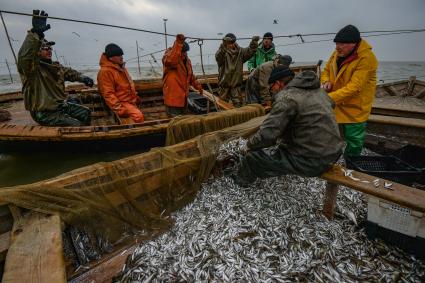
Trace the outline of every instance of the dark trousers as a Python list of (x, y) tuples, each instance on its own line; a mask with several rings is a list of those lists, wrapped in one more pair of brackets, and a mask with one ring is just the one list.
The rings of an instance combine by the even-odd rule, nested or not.
[(187, 107), (178, 107), (166, 106), (166, 111), (169, 116), (174, 117), (181, 115), (183, 115), (187, 114)]
[(319, 176), (329, 169), (331, 164), (337, 161), (341, 153), (336, 154), (332, 156), (326, 156), (319, 158), (310, 158), (292, 154), (286, 149), (282, 147), (270, 149), (268, 148), (259, 150), (249, 151), (241, 162), (238, 169), (237, 176), (245, 182), (252, 182), (256, 180), (256, 178), (264, 178), (292, 174), (303, 176), (312, 177)]
[(58, 106), (57, 110), (51, 111), (31, 111), (31, 115), (34, 120), (38, 123), (43, 126), (79, 126), (90, 125), (91, 117), (91, 113), (90, 109), (84, 106), (72, 103), (65, 102)]
[(233, 106), (237, 108), (241, 107), (245, 104), (244, 99), (242, 96), (242, 93), (241, 86), (236, 86), (234, 87), (229, 87), (227, 88), (219, 87), (219, 93), (220, 99), (221, 99), (227, 102), (232, 102)]

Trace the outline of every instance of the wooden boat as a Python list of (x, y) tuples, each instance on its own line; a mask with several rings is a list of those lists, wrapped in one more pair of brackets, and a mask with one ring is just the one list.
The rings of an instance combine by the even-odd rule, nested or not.
[[(42, 151), (46, 150), (71, 151), (115, 151), (141, 149), (164, 145), (167, 127), (171, 119), (166, 114), (162, 93), (162, 79), (141, 80), (135, 81), (136, 89), (142, 100), (142, 108), (146, 121), (142, 123), (129, 123), (124, 119), (117, 119), (105, 105), (95, 88), (87, 88), (81, 85), (75, 85), (67, 87), (67, 92), (78, 96), (82, 101), (84, 105), (92, 109), (92, 125), (85, 127), (46, 127), (40, 126), (30, 118), (29, 112), (24, 109), (22, 94), (18, 92), (0, 94), (0, 107), (10, 111), (12, 115), (12, 120), (0, 123), (0, 148), (2, 152), (13, 151)], [(214, 92), (217, 88), (217, 74), (198, 77), (205, 90), (209, 90), (208, 84)], [(209, 103), (212, 110), (219, 99), (205, 91), (208, 100), (201, 103)], [(292, 68), (296, 72), (303, 70), (319, 70), (317, 65), (306, 65)], [(229, 108), (224, 104), (218, 103), (218, 107), (224, 109)], [(245, 72), (244, 77), (249, 75)]]
[(381, 84), (377, 86), (376, 95), (372, 110), (372, 114), (369, 118), (367, 127), (366, 146), (380, 153), (390, 153), (398, 149), (407, 144), (411, 144), (421, 146), (425, 146), (425, 82), (418, 80), (414, 77), (409, 78), (411, 79), (391, 83)]
[[(52, 179), (30, 185), (11, 188), (3, 188), (0, 192), (0, 225), (0, 249), (2, 257), (5, 262), (3, 277), (3, 282), (16, 282), (16, 277), (23, 282), (91, 282), (108, 282), (119, 273), (127, 258), (141, 241), (115, 245), (109, 253), (103, 253), (100, 258), (92, 261), (83, 268), (78, 268), (73, 265), (73, 259), (65, 252), (67, 243), (72, 242), (68, 233), (64, 233), (59, 214), (47, 215), (31, 211), (26, 212), (4, 200), (13, 198), (13, 193), (18, 191), (21, 195), (28, 191), (43, 193), (44, 190), (48, 190), (46, 197), (51, 193), (67, 192), (81, 188), (89, 190), (92, 195), (105, 194), (115, 210), (126, 210), (127, 201), (145, 203), (157, 193), (164, 195), (172, 194), (177, 188), (173, 184), (190, 187), (196, 181), (201, 181), (214, 171), (212, 165), (217, 164), (210, 147), (216, 147), (223, 141), (240, 136), (246, 137), (257, 130), (264, 117), (259, 117), (247, 123), (213, 133), (159, 150), (152, 151), (113, 162), (93, 165), (72, 171)], [(393, 182), (392, 190), (376, 189), (372, 181), (377, 178), (354, 171), (353, 178), (349, 178), (339, 167), (334, 167), (322, 176), (328, 183), (324, 205), (324, 214), (331, 218), (335, 204), (338, 184), (406, 206), (421, 212), (425, 212), (425, 192), (398, 184)], [(193, 199), (172, 198), (171, 208), (177, 209)], [(173, 156), (180, 162), (170, 162), (165, 156)], [(369, 182), (356, 182), (355, 178), (365, 180)], [(149, 236), (155, 236), (159, 233), (154, 233)], [(141, 240), (149, 240), (148, 236)], [(122, 198), (125, 194), (129, 198)], [(15, 197), (16, 202), (20, 199)]]
[(412, 76), (409, 80), (405, 80), (378, 85), (377, 87), (375, 99), (373, 106), (372, 113), (381, 115), (402, 117), (409, 118), (425, 119), (425, 82), (418, 80)]
[(373, 150), (378, 153), (385, 154), (390, 153), (408, 144), (410, 144), (425, 147), (425, 120), (421, 119), (371, 114), (367, 124), (367, 133), (365, 143), (366, 147)]

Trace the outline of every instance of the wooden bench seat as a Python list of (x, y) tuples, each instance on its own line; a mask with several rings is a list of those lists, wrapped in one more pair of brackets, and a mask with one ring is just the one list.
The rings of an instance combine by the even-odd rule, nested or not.
[[(346, 169), (343, 167), (334, 165), (332, 169), (320, 176), (328, 182), (326, 190), (323, 210), (325, 215), (328, 219), (332, 219), (338, 191), (338, 185), (342, 185), (363, 193), (377, 197), (417, 211), (425, 213), (425, 191), (400, 184), (380, 178), (355, 171)], [(374, 186), (374, 180), (379, 179), (379, 186)], [(384, 188), (385, 183), (390, 183), (392, 184), (390, 188)], [(351, 174), (347, 174), (347, 172), (351, 172)]]

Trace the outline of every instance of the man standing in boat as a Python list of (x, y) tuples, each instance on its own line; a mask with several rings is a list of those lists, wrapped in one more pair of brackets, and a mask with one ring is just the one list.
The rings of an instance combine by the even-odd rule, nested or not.
[(167, 109), (167, 113), (172, 117), (186, 113), (187, 99), (189, 91), (189, 86), (192, 86), (202, 94), (203, 91), (202, 86), (196, 79), (193, 73), (191, 61), (187, 55), (189, 50), (189, 46), (183, 34), (178, 34), (174, 43), (173, 46), (167, 49), (162, 59), (163, 67), (163, 89), (164, 103)]
[(248, 69), (250, 72), (262, 64), (269, 61), (272, 61), (276, 55), (275, 47), (273, 41), (273, 35), (271, 32), (267, 32), (263, 35), (263, 39), (258, 48), (256, 52), (248, 61)]
[(125, 67), (125, 63), (123, 59), (124, 52), (118, 45), (111, 43), (106, 45), (104, 53), (102, 53), (100, 60), (100, 69), (97, 78), (99, 91), (106, 103), (117, 116), (121, 118), (129, 118), (136, 123), (140, 123), (144, 122), (144, 116), (138, 105), (142, 102), (136, 92), (133, 80)]
[(90, 118), (91, 111), (86, 107), (75, 103), (67, 102), (68, 95), (65, 92), (65, 81), (78, 81), (83, 83), (88, 86), (93, 86), (93, 80), (70, 68), (65, 67), (57, 62), (52, 62), (52, 46), (56, 43), (47, 41), (44, 37), (44, 32), (50, 29), (50, 25), (46, 24), (48, 14), (43, 11), (33, 10), (32, 28), (28, 33), (19, 51), (18, 58), (18, 71), (20, 75), (22, 83), (22, 91), (26, 110), (30, 111), (32, 118), (41, 125), (46, 126), (73, 126), (90, 125), (91, 116)]
[(250, 74), (247, 80), (245, 89), (246, 93), (247, 103), (257, 103), (265, 105), (271, 106), (272, 100), (268, 82), (273, 69), (274, 69), (278, 66), (285, 66), (287, 69), (292, 62), (291, 56), (287, 55), (283, 56), (279, 54), (275, 56), (273, 61), (266, 62), (262, 64), (256, 68)]
[(366, 123), (370, 114), (375, 95), (376, 87), (376, 75), (378, 63), (370, 45), (366, 41), (360, 37), (360, 33), (356, 27), (352, 25), (347, 25), (336, 34), (334, 41), (337, 47), (329, 59), (322, 73), (321, 80), (323, 87), (336, 104), (335, 110), (336, 120), (340, 126), (341, 134), (344, 138), (346, 142), (345, 157), (356, 156), (360, 155), (363, 147), (366, 130)]
[(241, 48), (236, 42), (236, 36), (229, 32), (223, 39), (223, 41), (215, 55), (218, 64), (219, 80), (219, 92), (220, 98), (228, 102), (232, 102), (235, 107), (241, 107), (244, 103), (244, 101), (241, 92), (241, 86), (243, 82), (243, 64), (251, 58), (256, 51), (258, 46), (259, 36), (254, 36), (248, 48)]
[(269, 80), (272, 92), (276, 97), (270, 113), (263, 122), (259, 129), (248, 141), (247, 146), (249, 150), (239, 165), (237, 174), (232, 176), (238, 185), (247, 186), (257, 179), (289, 174), (295, 174), (303, 176), (318, 176), (325, 172), (341, 155), (343, 145), (333, 111), (333, 102), (321, 88), (319, 79), (313, 71), (305, 71), (294, 77), (294, 72), (284, 66), (279, 66), (273, 70)]

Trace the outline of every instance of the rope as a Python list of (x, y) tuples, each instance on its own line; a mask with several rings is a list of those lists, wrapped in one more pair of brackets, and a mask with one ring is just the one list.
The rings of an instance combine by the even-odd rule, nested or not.
[[(199, 40), (198, 43), (200, 50), (201, 70), (202, 69), (203, 75), (205, 78), (206, 74), (204, 68), (203, 59), (202, 50), (203, 40)], [(207, 85), (210, 92), (213, 97), (213, 102), (217, 112), (221, 111), (217, 104), (215, 96), (212, 89), (207, 79)], [(209, 111), (209, 106), (208, 108), (208, 113)], [(208, 102), (209, 104), (209, 99)]]
[[(425, 32), (425, 29), (420, 29), (422, 30), (408, 31), (399, 31), (383, 33), (375, 34), (368, 35), (362, 36), (364, 38), (382, 36), (393, 35), (404, 34), (417, 33), (421, 32)], [(305, 41), (294, 43), (285, 44), (275, 45), (277, 47), (288, 46), (305, 44), (312, 43), (323, 42), (327, 42), (335, 40), (332, 38), (330, 39), (326, 39), (309, 41)], [(361, 32), (364, 33), (373, 33), (371, 32)]]
[[(82, 23), (115, 28), (137, 31), (153, 34), (169, 36), (175, 37), (177, 35), (167, 33), (148, 30), (144, 29), (122, 26), (109, 24), (90, 21), (82, 20), (78, 20), (66, 18), (58, 17), (46, 16), (35, 16), (42, 18), (48, 18), (56, 20), (72, 22)], [(405, 33), (424, 32), (425, 29), (401, 29), (397, 30), (386, 30), (364, 31), (360, 33), (366, 34), (373, 33), (392, 33), (396, 32)], [(286, 38), (299, 37), (303, 41), (304, 41), (302, 37), (314, 36), (333, 35), (337, 32), (327, 32), (325, 33), (314, 33), (283, 35), (278, 35), (273, 38)], [(188, 36), (185, 38), (197, 40), (212, 41), (221, 41), (223, 38), (214, 38)], [(33, 17), (33, 14), (19, 12), (0, 10), (0, 13), (10, 14), (17, 15)], [(239, 37), (238, 40), (249, 40), (253, 37)], [(157, 53), (164, 51), (163, 49)]]
[[(137, 58), (140, 58), (152, 56), (152, 55), (166, 51), (168, 49), (163, 49), (161, 50), (145, 54), (138, 57), (133, 57), (126, 60), (126, 62), (131, 62), (129, 61), (137, 60)], [(186, 43), (191, 44), (196, 42), (200, 39), (196, 39), (196, 40), (189, 41)]]
[(15, 52), (11, 43), (11, 40), (5, 23), (2, 12), (0, 10), (0, 15), (3, 25), (8, 41), (9, 45), (13, 55), (16, 66), (17, 64), (17, 58)]

